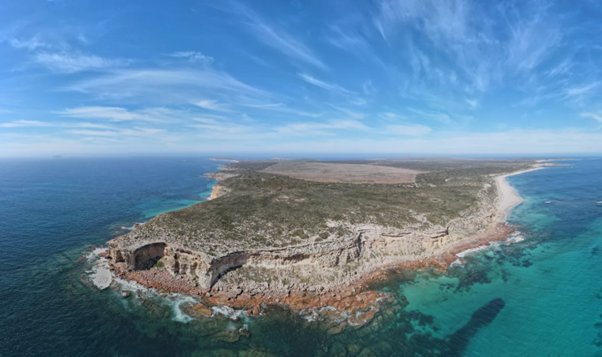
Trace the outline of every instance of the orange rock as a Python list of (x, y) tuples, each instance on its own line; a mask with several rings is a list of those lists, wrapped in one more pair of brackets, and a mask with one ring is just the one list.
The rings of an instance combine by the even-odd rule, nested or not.
[(201, 303), (197, 304), (192, 307), (193, 310), (201, 315), (206, 316), (211, 316), (213, 312), (212, 309), (210, 309), (205, 306)]

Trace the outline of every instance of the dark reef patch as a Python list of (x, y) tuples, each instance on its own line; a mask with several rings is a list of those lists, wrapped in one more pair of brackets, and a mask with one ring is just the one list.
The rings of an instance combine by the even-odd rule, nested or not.
[(490, 324), (504, 307), (506, 305), (500, 297), (492, 300), (474, 312), (470, 320), (464, 326), (448, 337), (447, 350), (442, 354), (446, 356), (461, 356), (465, 350), (469, 343), (471, 338), (475, 336), (479, 330)]

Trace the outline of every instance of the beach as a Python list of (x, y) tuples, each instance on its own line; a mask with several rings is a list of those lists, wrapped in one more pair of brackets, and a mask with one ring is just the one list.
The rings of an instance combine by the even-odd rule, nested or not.
[(499, 191), (498, 195), (498, 200), (499, 222), (505, 222), (508, 218), (513, 208), (521, 204), (524, 200), (518, 193), (515, 188), (508, 183), (507, 178), (508, 177), (521, 174), (532, 171), (541, 169), (543, 167), (539, 166), (534, 168), (513, 173), (499, 176), (496, 179), (496, 183)]

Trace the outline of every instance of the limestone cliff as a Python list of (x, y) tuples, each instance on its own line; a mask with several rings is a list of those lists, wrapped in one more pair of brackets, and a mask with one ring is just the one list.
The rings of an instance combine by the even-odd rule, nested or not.
[(515, 165), (510, 167), (478, 168), (474, 174), (463, 167), (455, 171), (448, 169), (418, 176), (416, 183), (411, 185), (357, 185), (330, 183), (315, 183), (274, 175), (244, 172), (227, 172), (210, 176), (222, 179), (213, 189), (210, 201), (179, 211), (162, 214), (128, 234), (109, 241), (111, 263), (118, 269), (126, 270), (164, 269), (174, 276), (187, 280), (202, 290), (238, 287), (247, 291), (276, 291), (284, 293), (293, 289), (325, 288), (354, 282), (366, 274), (385, 265), (424, 261), (473, 243), (496, 232), (498, 193), (493, 174), (516, 170)]
[[(331, 285), (350, 283), (365, 274), (385, 264), (409, 262), (421, 260), (443, 253), (450, 242), (457, 241), (483, 233), (491, 222), (491, 214), (484, 214), (480, 217), (471, 217), (451, 222), (449, 227), (428, 231), (399, 230), (367, 224), (346, 227), (354, 233), (341, 238), (279, 248), (252, 249), (230, 252), (217, 256), (212, 256), (200, 251), (192, 251), (171, 240), (169, 232), (155, 236), (144, 245), (127, 247), (120, 245), (119, 238), (108, 243), (113, 264), (126, 270), (136, 270), (147, 269), (153, 266), (165, 269), (173, 275), (185, 278), (197, 285), (202, 289), (209, 289), (230, 272), (232, 276), (228, 277), (236, 285), (261, 287), (263, 282), (276, 282), (272, 289), (286, 290), (296, 286)], [(248, 280), (241, 276), (244, 274), (255, 276)]]

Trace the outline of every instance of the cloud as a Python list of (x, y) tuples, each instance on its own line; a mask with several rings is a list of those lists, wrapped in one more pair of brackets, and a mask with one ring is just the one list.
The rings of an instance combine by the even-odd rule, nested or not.
[(53, 124), (51, 123), (38, 121), (22, 120), (12, 121), (14, 122), (4, 123), (0, 123), (0, 127), (6, 128), (21, 127), (37, 127), (52, 126)]
[(394, 119), (399, 117), (399, 115), (395, 113), (391, 112), (383, 112), (385, 113), (381, 113), (380, 116), (386, 119)]
[(406, 125), (390, 125), (386, 127), (384, 133), (394, 135), (417, 136), (422, 136), (430, 133), (432, 130), (431, 128), (423, 125), (415, 124), (410, 124)]
[(205, 124), (217, 124), (220, 122), (215, 119), (211, 118), (196, 117), (192, 120)]
[[(389, 76), (397, 79), (402, 95), (442, 108), (460, 107), (461, 102), (469, 105), (463, 109), (475, 109), (471, 102), (502, 88), (532, 93), (538, 92), (538, 98), (548, 98), (561, 95), (561, 89), (579, 80), (578, 71), (582, 74), (597, 72), (580, 53), (588, 46), (588, 26), (574, 25), (563, 12), (557, 12), (551, 5), (539, 0), (512, 1), (496, 6), (488, 6), (481, 2), (472, 0), (377, 0), (377, 9), (372, 18), (373, 25), (402, 61), (388, 67)], [(545, 97), (542, 93), (555, 93)], [(563, 99), (575, 102), (571, 97)]]
[(331, 92), (341, 95), (346, 95), (353, 93), (336, 84), (332, 84), (324, 82), (304, 73), (297, 74), (306, 82)]
[(218, 103), (218, 101), (216, 100), (202, 100), (197, 102), (196, 101), (195, 105), (200, 107), (206, 109), (217, 111), (230, 111), (226, 105)]
[(353, 120), (338, 120), (324, 123), (314, 122), (306, 122), (290, 124), (288, 125), (275, 128), (275, 131), (281, 134), (301, 136), (312, 135), (332, 135), (336, 134), (335, 131), (342, 130), (369, 130), (369, 128), (361, 122)]
[(230, 6), (228, 10), (232, 10), (246, 19), (246, 24), (252, 31), (256, 38), (265, 44), (277, 50), (283, 54), (295, 60), (306, 63), (326, 71), (328, 68), (314, 53), (309, 47), (299, 40), (282, 29), (278, 29), (272, 24), (265, 20), (252, 10), (238, 2), (229, 2)]
[(89, 128), (106, 129), (111, 127), (105, 125), (92, 123), (76, 123), (54, 122), (48, 122), (25, 120), (20, 120), (6, 123), (0, 123), (0, 128), (6, 128), (29, 127), (33, 128), (38, 127), (58, 127), (81, 128)]
[(109, 129), (112, 127), (107, 125), (92, 123), (63, 123), (59, 126), (71, 127), (76, 128), (84, 128), (103, 129)]
[(331, 104), (329, 105), (338, 111), (339, 111), (346, 114), (349, 117), (355, 119), (361, 119), (365, 117), (365, 114), (363, 113), (352, 110), (338, 106)]
[(199, 130), (196, 135), (211, 140), (217, 140), (227, 142), (254, 142), (258, 140), (270, 140), (276, 137), (275, 133), (271, 133), (261, 129), (257, 126), (245, 125), (228, 121), (214, 121), (201, 119), (199, 120), (200, 124), (192, 124), (187, 126)]
[(591, 94), (595, 89), (599, 87), (600, 83), (601, 82), (595, 81), (597, 82), (594, 82), (582, 85), (574, 86), (566, 89), (565, 93), (565, 97), (568, 98), (580, 98)]
[(478, 107), (479, 105), (478, 101), (477, 100), (469, 99), (465, 99), (465, 100), (470, 107), (474, 109)]
[(339, 49), (347, 52), (355, 56), (359, 59), (366, 62), (375, 64), (380, 68), (386, 69), (387, 65), (381, 60), (377, 54), (377, 52), (372, 46), (365, 33), (360, 30), (366, 30), (362, 23), (355, 23), (348, 24), (343, 28), (334, 25), (330, 26), (330, 33), (326, 39), (331, 44)]
[(440, 156), (461, 155), (524, 155), (529, 154), (534, 155), (551, 156), (561, 154), (602, 153), (599, 143), (602, 142), (602, 133), (588, 133), (567, 129), (562, 130), (512, 130), (500, 132), (472, 133), (440, 133), (441, 137), (424, 138), (420, 137), (404, 139), (376, 139), (368, 137), (363, 139), (337, 139), (316, 141), (310, 140), (302, 142), (298, 141), (291, 141), (283, 143), (275, 143), (267, 147), (247, 147), (246, 152), (302, 153), (307, 155), (325, 153), (340, 154), (360, 153), (380, 155), (384, 154), (395, 155), (436, 155)]
[(188, 51), (183, 51), (181, 52), (176, 52), (169, 55), (176, 58), (178, 58), (185, 59), (193, 63), (200, 63), (204, 65), (209, 65), (215, 60), (211, 57), (205, 55), (200, 52)]
[(54, 113), (66, 117), (77, 118), (109, 120), (114, 122), (139, 120), (146, 121), (156, 121), (157, 119), (149, 115), (130, 111), (124, 108), (116, 107), (109, 107), (92, 106), (88, 107), (69, 108), (62, 111), (58, 111)]
[(380, 2), (378, 15), (374, 20), (375, 25), (383, 37), (385, 38), (396, 30), (400, 24), (409, 23), (413, 23), (426, 33), (428, 37), (436, 43), (465, 37), (468, 31), (468, 21), (470, 14), (468, 1), (462, 0), (386, 0)]
[(147, 128), (135, 127), (131, 129), (109, 130), (104, 131), (94, 130), (68, 130), (67, 132), (68, 134), (84, 136), (95, 136), (108, 137), (131, 136), (149, 136), (160, 133), (164, 131), (163, 129)]
[(266, 144), (265, 140), (277, 140), (284, 139), (294, 136), (337, 136), (341, 131), (356, 130), (369, 130), (371, 129), (359, 121), (349, 120), (335, 120), (327, 122), (302, 122), (289, 124), (281, 126), (255, 125), (246, 125), (233, 122), (229, 120), (215, 120), (211, 118), (194, 118), (201, 124), (190, 124), (189, 127), (198, 129), (202, 129), (201, 135), (209, 138), (223, 140), (241, 142), (254, 142), (261, 139)]
[(418, 115), (422, 118), (424, 118), (437, 121), (443, 124), (455, 124), (455, 122), (448, 114), (439, 112), (423, 110), (418, 109), (414, 108), (406, 108), (410, 111)]
[(117, 135), (117, 132), (113, 131), (106, 131), (86, 130), (71, 130), (67, 131), (67, 133), (75, 135), (96, 136), (112, 136), (110, 137)]
[(283, 103), (267, 103), (257, 104), (247, 103), (243, 103), (244, 107), (250, 108), (261, 109), (265, 111), (279, 112), (284, 113), (291, 114), (299, 116), (316, 118), (324, 115), (326, 113), (322, 112), (315, 113), (297, 109), (290, 107)]
[(62, 53), (52, 53), (42, 52), (34, 55), (34, 61), (43, 66), (56, 73), (72, 73), (86, 71), (96, 71), (122, 67), (127, 66), (130, 62), (118, 59), (109, 59), (93, 55), (85, 55), (74, 53), (60, 52)]
[(365, 95), (370, 95), (376, 92), (376, 88), (373, 85), (371, 80), (364, 82), (364, 84), (362, 86), (363, 91)]
[(20, 49), (35, 50), (39, 48), (47, 48), (52, 47), (48, 43), (44, 42), (38, 34), (34, 36), (27, 39), (22, 39), (12, 38), (8, 40), (8, 43), (14, 48)]
[(157, 103), (176, 104), (189, 104), (198, 102), (198, 98), (207, 96), (216, 97), (227, 102), (249, 102), (266, 101), (274, 98), (272, 94), (239, 81), (227, 73), (210, 68), (200, 69), (174, 69), (170, 70), (158, 69), (125, 69), (113, 70), (90, 79), (82, 80), (64, 88), (64, 90), (89, 93), (100, 99), (123, 100), (146, 103), (150, 101)]
[(597, 121), (602, 123), (602, 116), (598, 114), (590, 112), (584, 112), (580, 114), (583, 117), (588, 117), (597, 120)]
[(562, 32), (554, 27), (542, 16), (537, 16), (530, 21), (521, 21), (511, 28), (511, 38), (508, 44), (508, 61), (510, 65), (518, 70), (529, 71), (541, 65), (542, 62), (550, 58), (553, 51), (558, 48), (562, 39)]

